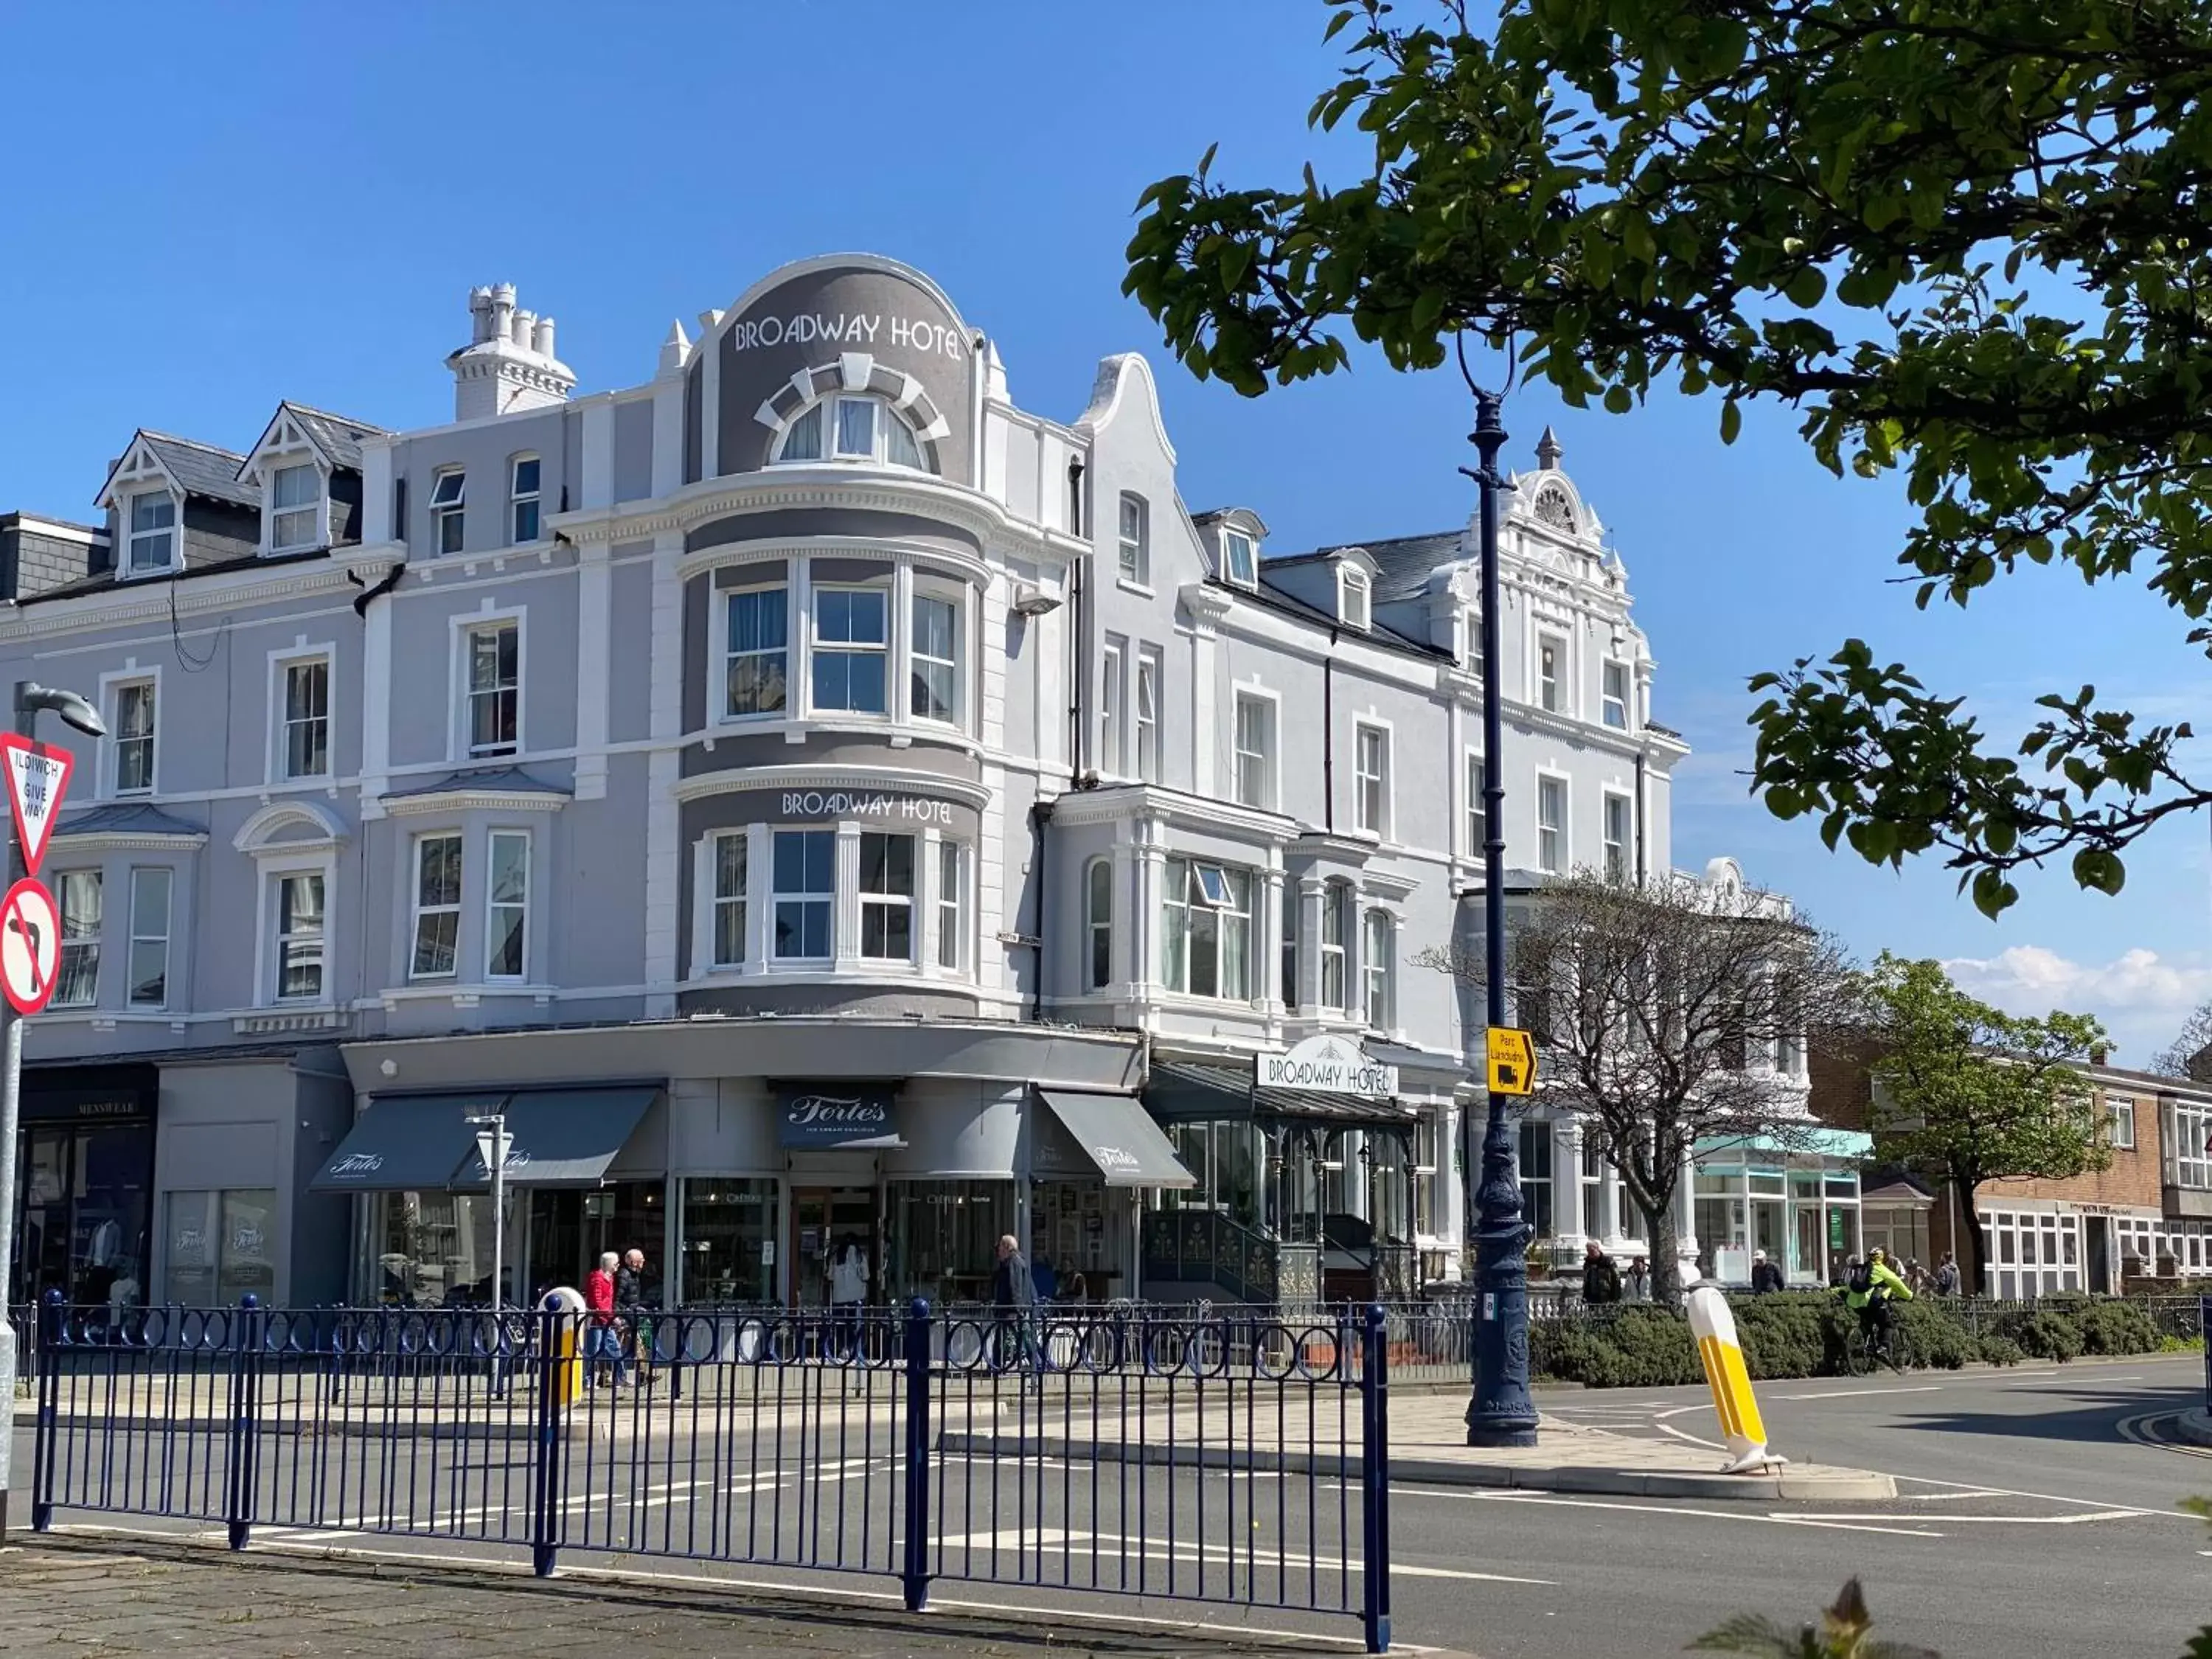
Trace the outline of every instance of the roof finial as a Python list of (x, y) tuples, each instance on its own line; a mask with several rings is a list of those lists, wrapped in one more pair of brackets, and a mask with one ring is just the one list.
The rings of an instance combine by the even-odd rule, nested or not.
[(1552, 428), (1547, 424), (1535, 448), (1540, 471), (1556, 471), (1563, 450)]

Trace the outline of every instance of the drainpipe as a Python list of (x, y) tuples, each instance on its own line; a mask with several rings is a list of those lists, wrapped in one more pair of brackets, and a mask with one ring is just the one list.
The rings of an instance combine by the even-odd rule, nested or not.
[(1074, 562), (1070, 571), (1070, 630), (1068, 708), (1071, 785), (1079, 786), (1085, 775), (1089, 738), (1085, 702), (1091, 639), (1087, 624), (1087, 574), (1091, 561), (1087, 556)]
[(1323, 762), (1324, 794), (1324, 830), (1334, 832), (1334, 744), (1333, 675), (1334, 653), (1339, 641), (1339, 629), (1332, 628), (1330, 635), (1330, 654), (1323, 661), (1324, 684), (1323, 689), (1324, 754)]
[(1036, 891), (1035, 904), (1036, 941), (1033, 945), (1034, 975), (1030, 1017), (1032, 1023), (1042, 1023), (1046, 968), (1046, 896), (1048, 886), (1048, 829), (1054, 808), (1050, 801), (1042, 800), (1033, 803), (1030, 816), (1034, 841)]
[(1636, 787), (1635, 792), (1636, 873), (1638, 886), (1644, 885), (1647, 878), (1646, 837), (1646, 758), (1639, 748), (1635, 763)]

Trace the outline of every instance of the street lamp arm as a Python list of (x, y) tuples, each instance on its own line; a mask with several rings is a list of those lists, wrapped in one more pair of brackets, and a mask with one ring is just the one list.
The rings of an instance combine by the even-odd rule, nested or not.
[(106, 726), (92, 703), (79, 694), (64, 689), (46, 687), (29, 682), (21, 682), (16, 688), (16, 709), (19, 715), (33, 715), (40, 711), (53, 712), (66, 724), (84, 735), (96, 738), (106, 735)]

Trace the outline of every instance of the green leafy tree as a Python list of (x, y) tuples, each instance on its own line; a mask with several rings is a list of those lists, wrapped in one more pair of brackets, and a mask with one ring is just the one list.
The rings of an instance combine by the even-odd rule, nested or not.
[(2110, 1156), (2103, 1129), (2094, 1116), (2094, 1089), (2079, 1064), (2105, 1043), (2104, 1031), (2093, 1018), (2055, 1011), (2039, 1018), (2012, 1017), (1961, 992), (1936, 961), (1909, 961), (1884, 953), (1865, 981), (1868, 1046), (1875, 1054), (1870, 1125), (1879, 1154), (1950, 1181), (1965, 1211), (1963, 1283), (1977, 1289), (1985, 1281), (1975, 1192), (1982, 1182), (2009, 1176), (2063, 1179), (2107, 1166)]
[[(2086, 583), (2140, 580), (2193, 625), (2212, 608), (2212, 9), (2184, 0), (1505, 0), (1473, 21), (1462, 0), (1440, 0), (1408, 22), (1388, 0), (1333, 0), (1328, 33), (1349, 46), (1345, 72), (1311, 106), (1317, 126), (1354, 125), (1370, 144), (1364, 178), (1231, 190), (1200, 166), (1144, 192), (1126, 281), (1189, 368), (1251, 394), (1346, 366), (1347, 332), (1408, 370), (1439, 366), (1465, 334), (1516, 346), (1522, 372), (1550, 380), (1567, 401), (1626, 413), (1657, 386), (1717, 398), (1720, 436), (1734, 440), (1746, 404), (1766, 400), (1797, 411), (1811, 453), (1837, 473), (1900, 474), (1916, 517), (1899, 555), (1920, 601), (1960, 604), (2023, 563), (2069, 565)], [(2063, 857), (2083, 886), (2118, 892), (2127, 847), (2159, 820), (2212, 803), (2212, 782), (2187, 778), (2176, 755), (2188, 726), (2144, 724), (2083, 687), (2044, 696), (2045, 716), (2006, 750), (1963, 707), (1856, 641), (1757, 679), (1755, 787), (1781, 817), (1814, 816), (1826, 841), (1881, 864), (1935, 851), (1992, 915), (2014, 902), (2018, 866)], [(2188, 641), (2212, 650), (2212, 627), (2191, 626)]]
[(1875, 1638), (1870, 1634), (1872, 1622), (1857, 1577), (1846, 1582), (1835, 1604), (1824, 1611), (1819, 1627), (1807, 1626), (1793, 1635), (1767, 1620), (1753, 1615), (1739, 1615), (1690, 1644), (1687, 1650), (1753, 1656), (1754, 1659), (1941, 1659), (1934, 1650)]

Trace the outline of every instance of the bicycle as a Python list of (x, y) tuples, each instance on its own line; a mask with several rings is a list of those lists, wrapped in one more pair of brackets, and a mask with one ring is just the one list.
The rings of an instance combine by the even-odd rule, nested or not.
[(1913, 1367), (1914, 1359), (1910, 1340), (1900, 1324), (1893, 1320), (1885, 1330), (1855, 1316), (1845, 1334), (1844, 1364), (1846, 1375), (1869, 1376), (1883, 1366), (1900, 1375)]

